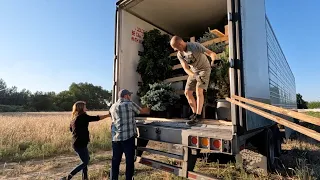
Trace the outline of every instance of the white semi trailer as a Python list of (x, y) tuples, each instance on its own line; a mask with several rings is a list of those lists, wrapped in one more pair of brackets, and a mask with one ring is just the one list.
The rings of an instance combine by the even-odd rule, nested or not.
[[(295, 79), (278, 42), (275, 34), (267, 17), (265, 7), (265, 0), (137, 0), (117, 0), (116, 5), (114, 74), (113, 102), (117, 101), (117, 93), (120, 89), (125, 88), (137, 93), (140, 78), (136, 70), (139, 59), (139, 51), (143, 51), (141, 33), (155, 28), (166, 34), (184, 37), (192, 37), (196, 33), (207, 31), (208, 27), (213, 27), (226, 18), (230, 67), (229, 71), (230, 83), (230, 95), (236, 95), (262, 102), (290, 109), (296, 109), (296, 96)], [(139, 135), (137, 139), (137, 152), (138, 162), (190, 179), (211, 179), (193, 171), (197, 159), (202, 151), (208, 151), (212, 153), (227, 154), (236, 158), (240, 162), (249, 162), (247, 168), (260, 171), (273, 170), (275, 163), (275, 157), (281, 154), (281, 138), (277, 124), (263, 117), (234, 105), (230, 105), (230, 113), (231, 121), (227, 122), (217, 120), (212, 123), (204, 123), (190, 128), (181, 122), (162, 122), (153, 117), (154, 121), (138, 120), (137, 124)], [(182, 149), (181, 153), (164, 152), (146, 147), (149, 140), (181, 145)], [(180, 160), (182, 164), (181, 168), (146, 158), (142, 156), (144, 151), (157, 154), (163, 155)], [(139, 98), (136, 93), (132, 96), (134, 102), (139, 103)], [(257, 152), (250, 150), (250, 146), (257, 147)], [(291, 133), (291, 129), (286, 129), (287, 137)]]

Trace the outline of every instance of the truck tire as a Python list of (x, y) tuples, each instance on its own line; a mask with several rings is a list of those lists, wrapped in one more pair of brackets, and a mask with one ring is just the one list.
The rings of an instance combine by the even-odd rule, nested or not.
[(264, 136), (264, 140), (265, 140), (262, 147), (261, 148), (262, 153), (266, 156), (267, 160), (268, 171), (272, 172), (274, 171), (276, 166), (276, 162), (275, 157), (276, 157), (275, 146), (275, 138), (272, 130), (268, 128), (268, 129), (265, 130)]
[(271, 128), (271, 129), (273, 133), (274, 137), (275, 153), (275, 157), (280, 157), (282, 153), (282, 149), (281, 146), (283, 141), (280, 130), (279, 129), (277, 125), (276, 125)]

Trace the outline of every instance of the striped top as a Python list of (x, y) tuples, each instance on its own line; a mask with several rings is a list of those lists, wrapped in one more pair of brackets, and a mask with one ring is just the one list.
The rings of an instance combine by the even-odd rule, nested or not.
[(135, 116), (140, 113), (141, 108), (135, 103), (131, 101), (121, 98), (117, 101), (117, 102), (112, 105), (109, 111), (111, 115), (112, 119), (111, 129), (112, 137), (112, 141), (124, 141), (136, 135), (137, 134)]

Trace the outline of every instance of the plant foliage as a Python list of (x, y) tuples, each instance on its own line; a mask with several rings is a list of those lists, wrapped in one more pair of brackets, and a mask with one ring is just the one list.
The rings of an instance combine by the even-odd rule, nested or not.
[(200, 42), (198, 43), (202, 43), (213, 39), (217, 38), (217, 36), (210, 32), (210, 28), (209, 27), (209, 31), (204, 33), (202, 37), (198, 38), (200, 39), (196, 41)]
[(307, 108), (308, 107), (310, 109), (319, 109), (320, 107), (320, 101), (312, 101), (308, 102)]
[(308, 109), (308, 102), (307, 102), (303, 99), (302, 95), (298, 93), (297, 95), (296, 93), (297, 108), (300, 109)]
[(209, 101), (213, 101), (216, 99), (220, 99), (231, 96), (230, 95), (230, 88), (229, 69), (229, 50), (230, 49), (226, 48), (223, 52), (219, 54), (218, 59), (222, 60), (221, 61), (219, 65), (212, 69), (210, 77), (210, 79), (207, 96), (207, 100)]
[(162, 81), (170, 77), (172, 69), (171, 60), (169, 56), (172, 51), (172, 49), (169, 44), (170, 38), (167, 34), (162, 34), (158, 29), (154, 29), (149, 31), (144, 32), (144, 39), (142, 43), (144, 50), (140, 58), (137, 68), (137, 72), (141, 75), (142, 83), (137, 94), (141, 97), (147, 92), (149, 88), (149, 84), (151, 84)]
[(179, 96), (175, 94), (175, 92), (173, 88), (172, 89), (171, 84), (161, 83), (153, 83), (155, 84), (150, 84), (149, 87), (150, 87), (146, 94), (142, 97), (141, 98), (141, 102), (144, 106), (145, 105), (150, 108), (154, 111), (164, 111), (171, 106), (172, 106), (176, 103), (179, 98)]

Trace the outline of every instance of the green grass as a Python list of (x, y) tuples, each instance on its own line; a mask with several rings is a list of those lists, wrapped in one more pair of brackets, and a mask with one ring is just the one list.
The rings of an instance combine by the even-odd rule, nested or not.
[(313, 109), (320, 108), (320, 101), (312, 101), (307, 103), (309, 104), (307, 105), (309, 109)]
[(306, 114), (312, 116), (320, 118), (320, 112), (305, 112)]

